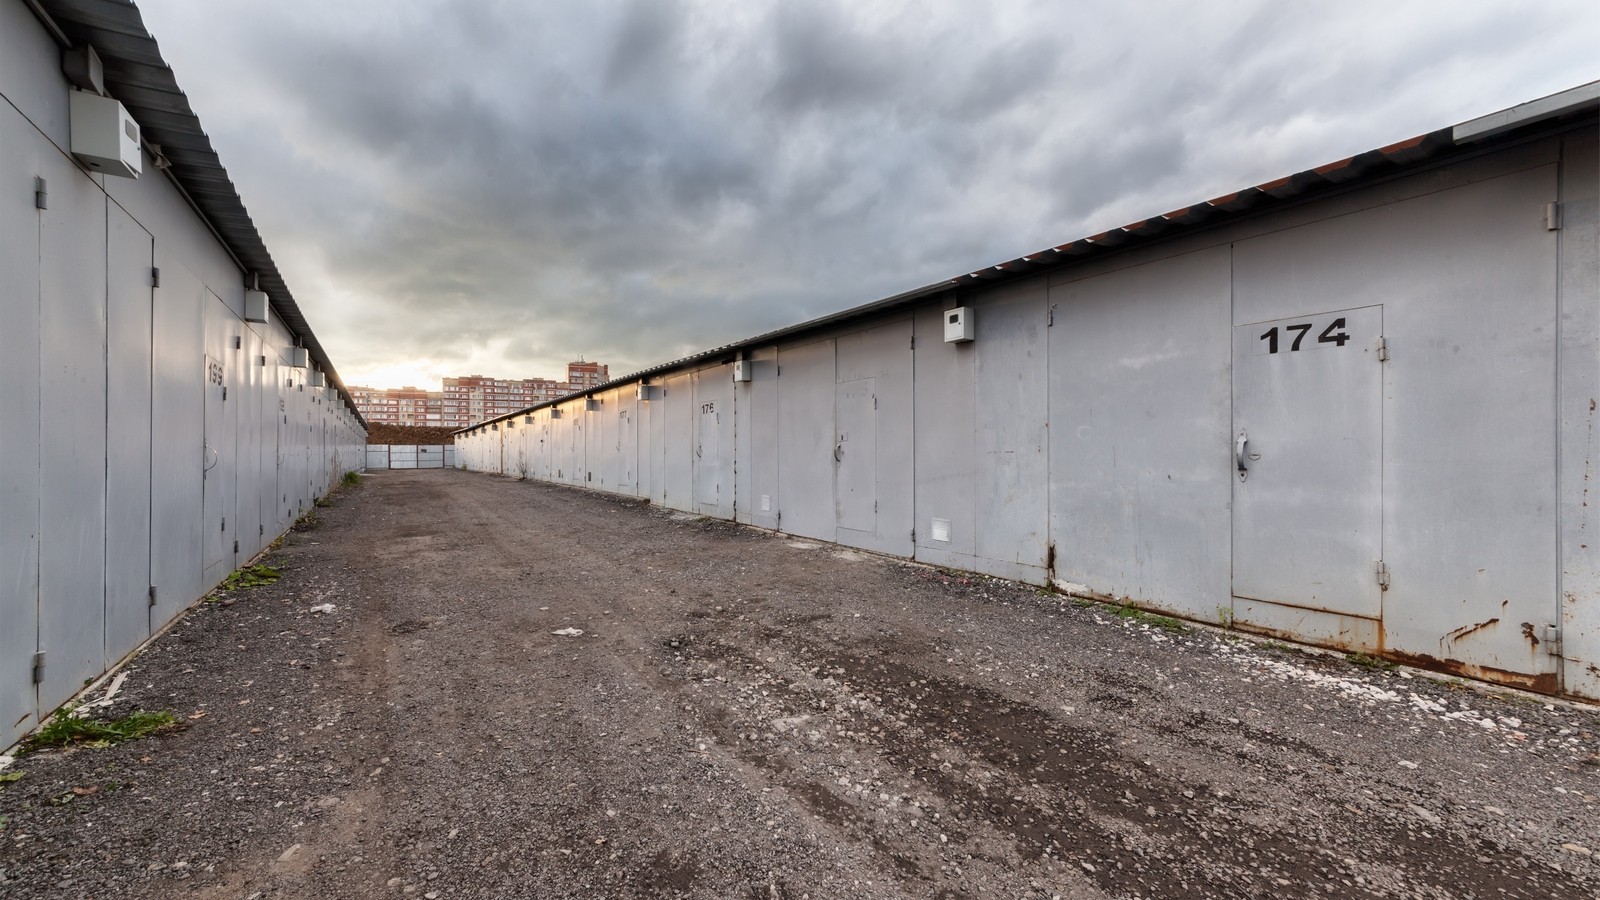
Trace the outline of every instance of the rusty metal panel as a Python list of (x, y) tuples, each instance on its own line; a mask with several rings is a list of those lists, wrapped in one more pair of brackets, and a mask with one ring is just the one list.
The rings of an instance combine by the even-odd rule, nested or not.
[[(0, 479), (0, 580), (0, 670), (0, 745), (8, 746), (36, 723), (37, 701), (30, 660), (37, 647), (39, 536), (40, 383), (28, 374), (40, 371), (39, 233), (41, 212), (34, 209), (34, 175), (40, 151), (50, 152), (17, 111), (0, 102), (0, 161), (7, 176), (0, 180), (0, 297), (0, 358), (25, 376), (0, 378)], [(8, 4), (0, 16), (28, 16), (21, 4)]]
[(1381, 303), (1387, 361), (1384, 365), (1382, 555), (1389, 585), (1383, 597), (1380, 648), (1389, 655), (1546, 690), (1555, 690), (1557, 662), (1540, 644), (1539, 634), (1557, 616), (1555, 459), (1556, 233), (1546, 229), (1542, 211), (1556, 196), (1556, 165), (1547, 164), (1241, 241), (1235, 247), (1235, 322), (1255, 322)]
[(1384, 329), (1381, 305), (1319, 312), (1235, 326), (1233, 350), (1235, 476), (1233, 494), (1233, 596), (1371, 619), (1382, 617), (1382, 406), (1383, 368), (1379, 348)]
[(1051, 539), (1055, 546), (1055, 578), (1094, 592), (1210, 621), (1230, 608), (1230, 542), (1231, 313), (1230, 252), (1226, 245), (1097, 274), (1050, 288), (1050, 377)]
[(1050, 473), (1048, 454), (1048, 375), (1050, 316), (1044, 279), (1031, 279), (988, 292), (973, 308), (978, 338), (974, 343), (976, 523), (976, 553), (981, 569), (1036, 584), (1047, 580), (1048, 508)]
[(1559, 315), (1561, 339), (1558, 355), (1560, 437), (1559, 482), (1561, 577), (1559, 592), (1562, 606), (1559, 619), (1564, 665), (1564, 688), (1572, 694), (1600, 700), (1600, 541), (1596, 541), (1596, 461), (1600, 459), (1600, 316), (1600, 145), (1600, 136), (1594, 129), (1566, 136), (1562, 150)]

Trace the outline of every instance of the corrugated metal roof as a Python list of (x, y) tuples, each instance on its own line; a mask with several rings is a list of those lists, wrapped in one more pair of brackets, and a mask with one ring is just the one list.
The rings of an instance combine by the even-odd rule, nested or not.
[[(1376, 181), (1422, 165), (1477, 151), (1486, 144), (1517, 139), (1519, 135), (1579, 117), (1594, 118), (1600, 107), (1600, 80), (1455, 126), (1444, 128), (1117, 228), (1082, 238), (877, 301), (724, 345), (623, 376), (567, 397), (584, 396), (833, 325), (871, 315), (941, 293), (1007, 280), (1079, 263), (1147, 243), (1296, 204), (1345, 189), (1355, 183)], [(563, 402), (554, 399), (459, 430), (457, 434)]]
[(91, 45), (102, 60), (107, 91), (124, 105), (140, 126), (145, 142), (157, 146), (171, 165), (165, 170), (209, 224), (213, 232), (246, 271), (257, 275), (281, 321), (298, 337), (363, 426), (366, 422), (296, 303), (202, 127), (132, 0), (35, 0), (71, 42)]

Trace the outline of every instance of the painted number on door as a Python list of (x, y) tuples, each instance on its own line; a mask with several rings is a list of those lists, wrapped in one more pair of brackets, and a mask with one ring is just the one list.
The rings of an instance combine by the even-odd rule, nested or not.
[[(1263, 342), (1266, 354), (1276, 354), (1281, 351), (1294, 352), (1326, 344), (1342, 347), (1352, 338), (1346, 331), (1346, 318), (1338, 317), (1326, 326), (1310, 345), (1302, 345), (1315, 326), (1310, 322), (1271, 327), (1259, 335), (1258, 341)], [(1263, 345), (1258, 343), (1258, 353)]]

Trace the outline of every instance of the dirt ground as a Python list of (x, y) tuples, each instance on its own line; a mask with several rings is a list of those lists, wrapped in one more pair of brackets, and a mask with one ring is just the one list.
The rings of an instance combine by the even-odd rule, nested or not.
[(1600, 885), (1600, 712), (1349, 661), (1075, 602), (1025, 586), (934, 570), (566, 488), (438, 469), (371, 476), (268, 557), (284, 578), (201, 605), (136, 658), (111, 710), (171, 709), (187, 729), (113, 747), (21, 756), (0, 796), (0, 898), (421, 898), (1254, 897), (1592, 898)]

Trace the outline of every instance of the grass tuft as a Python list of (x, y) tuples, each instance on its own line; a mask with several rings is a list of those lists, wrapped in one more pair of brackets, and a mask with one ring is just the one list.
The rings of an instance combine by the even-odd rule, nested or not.
[(222, 589), (230, 591), (272, 584), (281, 578), (281, 571), (275, 567), (264, 564), (258, 564), (237, 570), (225, 578), (221, 585)]
[(172, 713), (164, 711), (136, 711), (122, 718), (108, 721), (80, 718), (71, 710), (63, 710), (55, 715), (34, 735), (22, 743), (23, 753), (32, 753), (43, 749), (79, 745), (90, 747), (105, 747), (179, 729), (180, 724)]
[(1370, 670), (1387, 672), (1397, 669), (1398, 665), (1392, 661), (1362, 653), (1348, 653), (1344, 658), (1350, 663)]
[(359, 486), (362, 482), (362, 476), (359, 472), (349, 471), (343, 474), (341, 481), (342, 486), (351, 487)]
[(1187, 631), (1187, 626), (1177, 619), (1157, 614), (1153, 614), (1129, 605), (1115, 605), (1110, 607), (1111, 612), (1120, 618), (1126, 619), (1139, 623), (1157, 627), (1170, 632), (1182, 632)]

